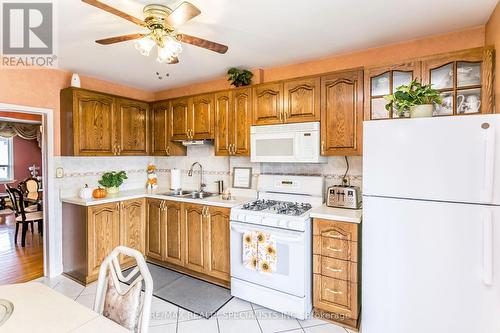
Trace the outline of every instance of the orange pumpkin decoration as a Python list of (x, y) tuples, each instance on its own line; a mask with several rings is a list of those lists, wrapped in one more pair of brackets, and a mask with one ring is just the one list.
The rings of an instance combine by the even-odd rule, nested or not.
[(99, 187), (98, 188), (93, 190), (92, 195), (95, 199), (105, 198), (107, 195), (107, 190), (103, 188)]

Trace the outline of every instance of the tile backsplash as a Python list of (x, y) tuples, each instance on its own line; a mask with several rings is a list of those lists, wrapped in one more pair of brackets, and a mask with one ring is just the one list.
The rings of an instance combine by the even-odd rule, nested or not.
[[(64, 167), (64, 178), (56, 179), (56, 185), (61, 196), (75, 196), (80, 188), (87, 184), (91, 187), (96, 187), (98, 180), (104, 171), (122, 170), (126, 171), (129, 178), (122, 184), (122, 189), (134, 189), (144, 187), (146, 182), (146, 168), (149, 163), (155, 163), (158, 169), (159, 188), (170, 188), (170, 169), (177, 168), (181, 170), (183, 188), (189, 190), (197, 188), (199, 183), (199, 166), (195, 167), (193, 176), (188, 176), (188, 171), (193, 163), (197, 161), (203, 165), (203, 179), (208, 191), (217, 191), (217, 186), (214, 181), (223, 180), (226, 188), (231, 185), (232, 177), (231, 172), (233, 167), (252, 167), (253, 176), (252, 181), (252, 188), (256, 189), (258, 182), (258, 175), (264, 174), (317, 175), (324, 176), (326, 185), (339, 184), (346, 169), (345, 157), (329, 157), (326, 163), (317, 164), (281, 163), (251, 163), (249, 157), (219, 157), (214, 155), (214, 145), (188, 147), (187, 156), (173, 157), (56, 157), (55, 163), (57, 167)], [(362, 157), (349, 157), (349, 167), (348, 179), (352, 185), (361, 186), (362, 178)]]

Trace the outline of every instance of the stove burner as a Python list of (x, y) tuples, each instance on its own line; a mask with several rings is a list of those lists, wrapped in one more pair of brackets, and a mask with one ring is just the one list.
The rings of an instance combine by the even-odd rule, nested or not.
[(278, 214), (292, 216), (299, 216), (303, 214), (312, 208), (311, 204), (307, 203), (299, 203), (287, 202), (271, 200), (257, 200), (243, 205), (242, 208), (246, 210), (259, 211), (268, 209), (272, 212)]

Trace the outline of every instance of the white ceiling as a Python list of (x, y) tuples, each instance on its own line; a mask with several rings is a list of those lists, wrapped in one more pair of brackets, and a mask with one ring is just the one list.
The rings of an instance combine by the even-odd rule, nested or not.
[[(93, 40), (143, 31), (132, 23), (76, 0), (57, 0), (58, 52), (59, 66), (67, 70), (151, 91), (156, 91), (223, 76), (228, 68), (235, 66), (246, 68), (267, 67), (300, 62), (325, 56), (373, 47), (405, 40), (447, 32), (484, 24), (495, 7), (497, 0), (304, 0), (189, 0), (201, 10), (202, 14), (182, 26), (179, 31), (228, 45), (230, 50), (223, 55), (193, 46), (184, 44), (179, 64), (169, 65), (156, 63), (155, 56), (145, 57), (140, 55), (131, 41), (108, 46), (97, 45)], [(101, 0), (105, 3), (142, 19), (142, 9), (145, 4), (160, 3), (174, 8), (182, 1), (168, 0)], [(170, 73), (169, 77), (159, 81), (156, 75), (157, 70), (160, 74)]]

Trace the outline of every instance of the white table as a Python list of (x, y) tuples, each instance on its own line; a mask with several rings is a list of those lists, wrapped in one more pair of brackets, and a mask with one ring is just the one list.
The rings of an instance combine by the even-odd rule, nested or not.
[(112, 321), (87, 308), (86, 307), (38, 282), (30, 282), (22, 284), (4, 285), (0, 287), (0, 299), (6, 299), (14, 304), (14, 309), (11, 316), (0, 328), (0, 332), (5, 332), (14, 333), (18, 332), (57, 333), (75, 332), (84, 333), (106, 332), (107, 333), (123, 333), (129, 331)]

